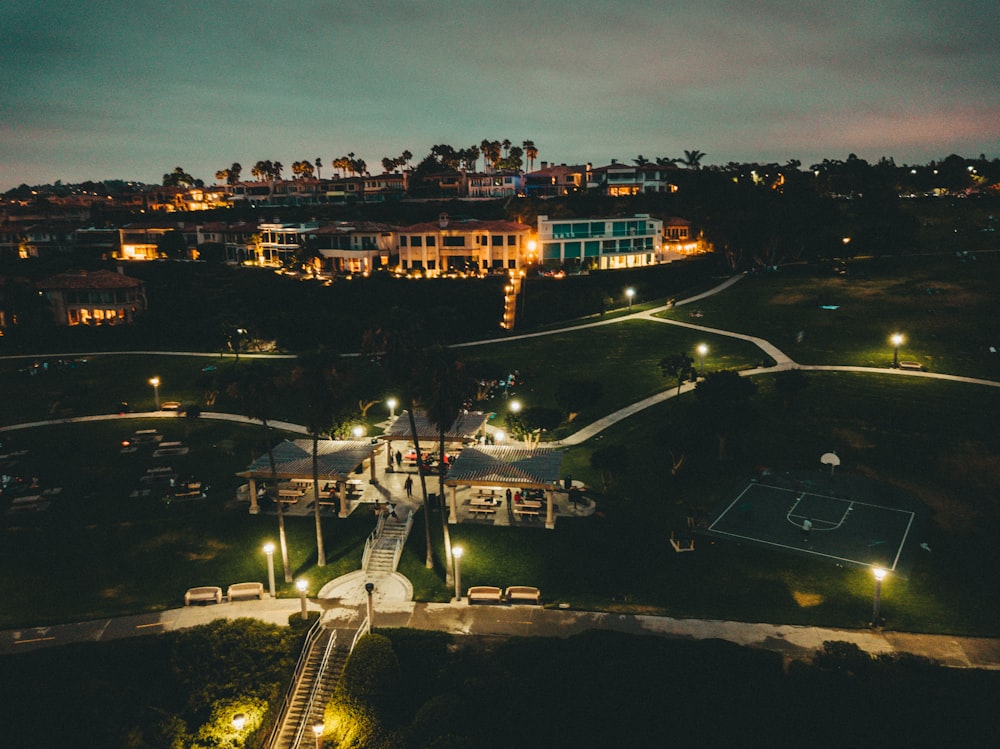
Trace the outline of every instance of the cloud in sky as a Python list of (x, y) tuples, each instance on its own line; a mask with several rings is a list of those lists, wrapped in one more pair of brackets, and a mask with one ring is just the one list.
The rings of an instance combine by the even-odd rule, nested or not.
[(965, 0), (943, 3), (926, 0), (831, 0), (820, 2), (709, 0), (696, 4), (674, 0), (549, 0), (545, 3), (493, 0), (296, 0), (292, 2), (76, 2), (51, 0), (0, 6), (0, 62), (6, 91), (0, 115), (0, 189), (27, 183), (122, 177), (154, 182), (177, 164), (207, 181), (232, 161), (331, 159), (351, 151), (374, 166), (407, 148), (419, 158), (438, 142), (463, 147), (487, 139), (533, 140), (545, 161), (606, 163), (612, 158), (675, 156), (694, 147), (708, 154), (704, 162), (801, 160), (805, 165), (826, 158), (894, 156), (898, 162), (920, 162), (956, 153), (1000, 157), (1000, 52), (1000, 6), (993, 0)]

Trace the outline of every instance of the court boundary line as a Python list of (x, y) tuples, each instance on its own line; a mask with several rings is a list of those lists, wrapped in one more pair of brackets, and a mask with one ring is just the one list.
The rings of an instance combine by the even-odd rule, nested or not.
[(717, 529), (716, 524), (729, 513), (732, 508), (755, 486), (801, 495), (796, 500), (796, 507), (799, 500), (807, 495), (824, 499), (848, 503), (852, 508), (854, 504), (910, 515), (898, 545), (889, 571), (895, 572), (902, 554), (916, 515), (914, 511), (884, 506), (868, 502), (852, 500), (777, 486), (750, 481), (705, 530), (708, 532), (749, 542), (766, 545), (802, 554), (839, 561), (855, 566), (873, 568), (879, 565), (800, 547)]

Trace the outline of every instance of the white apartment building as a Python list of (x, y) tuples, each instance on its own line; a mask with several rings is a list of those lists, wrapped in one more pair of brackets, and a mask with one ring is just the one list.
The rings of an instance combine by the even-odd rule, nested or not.
[(504, 221), (454, 220), (442, 213), (437, 222), (429, 222), (398, 228), (398, 251), (401, 270), (408, 273), (419, 273), (431, 277), (452, 271), (484, 272), (519, 269), (531, 251), (531, 227), (520, 223)]
[(542, 264), (551, 266), (576, 265), (583, 267), (590, 265), (598, 269), (613, 269), (639, 267), (657, 264), (661, 253), (663, 222), (646, 214), (637, 214), (631, 217), (567, 219), (551, 219), (544, 215), (538, 216), (538, 235), (539, 259)]

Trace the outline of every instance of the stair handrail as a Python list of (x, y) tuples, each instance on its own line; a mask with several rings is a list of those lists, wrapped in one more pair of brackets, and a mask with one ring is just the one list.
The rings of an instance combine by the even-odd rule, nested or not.
[(394, 572), (397, 570), (403, 547), (403, 538), (397, 538), (394, 545), (393, 556), (392, 569)]
[(334, 629), (325, 649), (319, 666), (314, 677), (298, 727), (291, 745), (295, 749), (299, 748), (307, 725), (310, 721), (315, 705), (316, 697), (320, 687), (322, 685), (331, 654), (336, 646), (336, 630)]
[(365, 547), (363, 554), (362, 565), (362, 569), (367, 570), (370, 557), (384, 529), (385, 515), (379, 515), (375, 528), (366, 540)]
[(296, 688), (307, 661), (312, 646), (322, 630), (322, 620), (320, 616), (313, 624), (307, 632), (300, 655), (289, 684), (275, 722), (264, 744), (265, 747), (273, 747), (274, 742), (282, 726)]
[(350, 648), (350, 652), (352, 652), (360, 638), (371, 631), (369, 618), (366, 614), (361, 624), (355, 633)]

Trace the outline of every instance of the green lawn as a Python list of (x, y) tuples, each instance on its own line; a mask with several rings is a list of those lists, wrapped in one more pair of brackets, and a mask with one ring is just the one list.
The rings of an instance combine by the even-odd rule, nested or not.
[[(680, 530), (690, 509), (707, 512), (759, 466), (819, 470), (819, 455), (836, 449), (846, 469), (909, 492), (929, 508), (930, 521), (919, 537), (932, 551), (919, 553), (909, 580), (893, 579), (884, 586), (884, 610), (891, 628), (997, 635), (1000, 605), (984, 591), (979, 571), (996, 569), (1000, 510), (995, 503), (1000, 442), (993, 418), (1000, 412), (1000, 390), (986, 387), (873, 374), (809, 373), (807, 389), (786, 406), (768, 376), (760, 376), (749, 418), (731, 439), (731, 460), (717, 461), (715, 437), (694, 396), (679, 397), (618, 424), (565, 455), (564, 471), (600, 490), (602, 479), (590, 466), (591, 452), (605, 446), (626, 448), (627, 464), (598, 498), (600, 512), (591, 519), (559, 521), (556, 530), (454, 526), (454, 540), (466, 546), (463, 583), (539, 585), (548, 600), (579, 607), (752, 620), (861, 626), (869, 613), (872, 581), (868, 573), (720, 541), (699, 540), (695, 554), (675, 554), (666, 541), (671, 530)], [(265, 449), (259, 428), (178, 418), (39, 427), (3, 434), (11, 449), (29, 450), (13, 470), (65, 489), (48, 513), (14, 519), (0, 514), (0, 560), (9, 572), (0, 583), (0, 627), (56, 622), (176, 606), (187, 586), (264, 578), (261, 544), (276, 537), (276, 519), (226, 506), (239, 481), (234, 474)], [(996, 327), (986, 284), (996, 279), (996, 258), (982, 256), (973, 266), (939, 258), (913, 261), (906, 271), (881, 265), (864, 277), (825, 277), (787, 272), (745, 280), (701, 305), (701, 322), (768, 337), (801, 362), (885, 365), (892, 353), (884, 338), (897, 328), (909, 337), (900, 357), (918, 359), (934, 370), (993, 377), (991, 358), (973, 355)], [(518, 370), (517, 396), (528, 405), (549, 405), (561, 379), (586, 378), (603, 383), (603, 395), (554, 437), (669, 386), (656, 365), (661, 357), (708, 343), (707, 369), (752, 367), (761, 353), (749, 343), (632, 319), (622, 324), (460, 349), (461, 357), (488, 363), (498, 376)], [(205, 368), (236, 366), (217, 357), (101, 356), (75, 366), (28, 375), (25, 360), (0, 361), (0, 381), (5, 393), (4, 423), (113, 411), (121, 399), (137, 410), (152, 408), (151, 375), (161, 377), (160, 399), (203, 403)], [(119, 442), (136, 429), (151, 425), (193, 447), (174, 467), (212, 485), (208, 501), (166, 506), (154, 497), (128, 498), (151, 459), (143, 454), (121, 455)], [(326, 520), (328, 567), (316, 569), (312, 518), (288, 518), (293, 572), (309, 577), (311, 589), (358, 566), (371, 518), (363, 512), (347, 520)], [(421, 515), (400, 564), (421, 600), (448, 600), (441, 560), (440, 516), (432, 515), (437, 569), (425, 570)], [(301, 423), (302, 410), (291, 396), (275, 404), (278, 417)], [(836, 292), (841, 310), (818, 310), (810, 299)], [(480, 404), (502, 417), (503, 400)], [(927, 300), (940, 300), (940, 315), (926, 313)], [(233, 410), (222, 394), (214, 408)], [(688, 307), (670, 313), (690, 320)]]
[[(989, 346), (1000, 347), (996, 290), (1000, 285), (1000, 253), (984, 253), (961, 263), (955, 256), (858, 261), (848, 264), (848, 275), (818, 275), (813, 267), (786, 267), (778, 272), (748, 277), (722, 293), (696, 304), (704, 316), (692, 319), (692, 306), (682, 306), (664, 314), (668, 317), (767, 338), (800, 364), (842, 364), (883, 367), (892, 363), (893, 347), (888, 338), (897, 331), (907, 339), (900, 349), (900, 359), (918, 361), (929, 371), (1000, 379), (1000, 354), (989, 352)], [(839, 306), (836, 310), (821, 309), (821, 304)]]

